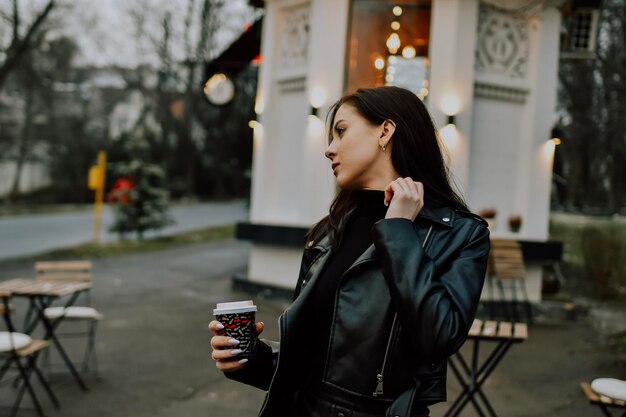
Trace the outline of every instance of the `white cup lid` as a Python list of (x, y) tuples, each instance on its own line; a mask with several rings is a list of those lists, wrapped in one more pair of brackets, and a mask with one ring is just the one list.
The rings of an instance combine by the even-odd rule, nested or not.
[(227, 314), (247, 312), (256, 312), (257, 308), (254, 304), (252, 300), (245, 300), (247, 301), (228, 302), (222, 303), (218, 303), (215, 309), (213, 310), (214, 314)]

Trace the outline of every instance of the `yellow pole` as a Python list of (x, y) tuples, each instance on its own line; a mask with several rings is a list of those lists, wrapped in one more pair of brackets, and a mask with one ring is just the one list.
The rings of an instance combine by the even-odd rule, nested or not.
[(94, 242), (98, 242), (100, 238), (100, 229), (102, 214), (102, 209), (104, 196), (104, 192), (106, 172), (106, 152), (100, 151), (98, 154), (98, 164), (90, 169), (89, 182), (90, 188), (95, 190), (94, 218), (93, 233)]

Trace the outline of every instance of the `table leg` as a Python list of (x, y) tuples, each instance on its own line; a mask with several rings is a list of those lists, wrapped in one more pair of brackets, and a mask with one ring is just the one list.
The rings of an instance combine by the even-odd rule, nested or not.
[(470, 379), (466, 382), (462, 377), (460, 372), (456, 369), (456, 365), (452, 365), (452, 368), (464, 389), (462, 393), (449, 410), (446, 416), (457, 416), (471, 400), (473, 406), (481, 417), (486, 415), (474, 396), (477, 394), (487, 408), (487, 410), (492, 417), (497, 417), (489, 402), (481, 389), (481, 385), (478, 381), (481, 371), (478, 367), (478, 340), (476, 340), (474, 346), (472, 356), (472, 368), (469, 367), (459, 351), (449, 363), (453, 364), (453, 360), (458, 360), (463, 370)]
[[(62, 320), (62, 318), (55, 320), (53, 324), (46, 318), (44, 312), (50, 303), (42, 299), (39, 299), (39, 304), (37, 303), (37, 299), (33, 298), (37, 314), (39, 315), (40, 320), (44, 326), (45, 330), (44, 340), (51, 340), (74, 378), (83, 391), (88, 391), (88, 389), (84, 382), (75, 368), (69, 357), (63, 348), (58, 339), (53, 332), (58, 326)], [(79, 293), (75, 293), (66, 304), (64, 308), (69, 307), (75, 300), (78, 294)]]
[[(491, 404), (481, 388), (483, 384), (499, 363), (513, 343), (513, 340), (505, 340), (500, 342), (480, 367), (478, 365), (479, 341), (478, 339), (474, 341), (472, 353), (472, 366), (470, 367), (465, 360), (460, 352), (450, 359), (450, 365), (456, 377), (464, 388), (463, 391), (455, 401), (445, 415), (447, 417), (456, 417), (465, 407), (471, 401), (474, 407), (481, 417), (485, 415), (482, 409), (474, 397), (477, 394), (491, 417), (498, 417)], [(457, 362), (468, 377), (467, 381), (464, 378), (455, 362)]]
[(42, 385), (46, 391), (49, 397), (55, 406), (55, 408), (60, 409), (60, 404), (54, 393), (42, 373), (36, 365), (36, 362), (39, 355), (39, 352), (29, 357), (29, 365), (35, 372), (37, 377)]
[[(452, 370), (463, 389), (462, 393), (459, 395), (453, 403), (448, 409), (444, 417), (453, 417), (457, 415), (456, 409), (457, 409), (459, 403), (464, 399), (467, 394), (468, 389), (465, 380), (461, 374), (455, 363), (455, 356), (450, 357), (449, 364)], [(456, 354), (459, 355), (460, 353)]]
[[(38, 306), (36, 301), (37, 297), (29, 297), (29, 310), (27, 314), (27, 317), (25, 321), (24, 333), (31, 335), (34, 330), (38, 324), (41, 319), (38, 313)], [(45, 304), (48, 305), (53, 301), (47, 297), (41, 297)], [(35, 312), (34, 317), (32, 317), (32, 312)]]
[(18, 392), (17, 397), (12, 410), (11, 416), (13, 417), (17, 415), (18, 409), (23, 397), (26, 390), (28, 390), (32, 400), (37, 412), (40, 416), (44, 416), (43, 411), (36, 395), (30, 383), (30, 376), (32, 373), (32, 368), (28, 369), (23, 366), (19, 358), (16, 357), (15, 361), (18, 368), (20, 374), (23, 380), (23, 384)]

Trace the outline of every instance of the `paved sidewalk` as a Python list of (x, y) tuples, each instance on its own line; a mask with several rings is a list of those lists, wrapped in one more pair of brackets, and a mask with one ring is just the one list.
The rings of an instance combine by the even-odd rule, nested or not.
[[(277, 317), (287, 303), (274, 300), (266, 300), (231, 291), (230, 280), (235, 273), (245, 271), (249, 249), (247, 244), (232, 239), (208, 244), (200, 244), (161, 251), (95, 260), (94, 268), (95, 286), (92, 292), (93, 302), (105, 315), (97, 337), (102, 381), (86, 378), (91, 392), (83, 393), (67, 376), (54, 376), (52, 382), (63, 408), (57, 412), (41, 393), (48, 417), (135, 417), (256, 416), (264, 396), (263, 392), (226, 379), (215, 368), (210, 358), (209, 334), (205, 327), (211, 319), (211, 311), (216, 302), (254, 298), (259, 308), (258, 318), (266, 323), (265, 337), (277, 338)], [(626, 359), (608, 350), (587, 317), (571, 322), (557, 315), (543, 318), (531, 328), (528, 342), (514, 346), (483, 388), (501, 417), (539, 416), (562, 417), (601, 416), (600, 411), (588, 405), (579, 391), (578, 382), (601, 376), (626, 377)], [(31, 274), (32, 264), (0, 263), (0, 280)], [(449, 400), (454, 399), (460, 390), (451, 374), (449, 380)], [(12, 388), (4, 387), (0, 389), (0, 404), (6, 405)], [(442, 416), (448, 405), (442, 404), (432, 408), (432, 416)], [(17, 299), (17, 324), (25, 305)], [(26, 410), (19, 414), (24, 417), (34, 416), (35, 412)], [(462, 416), (474, 416), (470, 406)], [(6, 408), (0, 408), (0, 416), (8, 415)]]

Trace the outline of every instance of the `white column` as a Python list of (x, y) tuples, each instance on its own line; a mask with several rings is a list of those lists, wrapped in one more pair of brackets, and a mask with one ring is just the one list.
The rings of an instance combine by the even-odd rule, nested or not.
[(478, 0), (433, 0), (432, 4), (431, 27), (429, 53), (431, 66), (430, 79), (430, 93), (428, 97), (428, 106), (438, 128), (442, 128), (447, 124), (446, 107), (456, 101), (458, 105), (458, 112), (456, 116), (457, 136), (456, 140), (448, 149), (452, 174), (461, 192), (465, 193), (468, 183), (469, 169), (469, 143), (472, 126), (472, 114), (476, 33), (478, 13)]
[(543, 11), (540, 18), (536, 19), (531, 23), (531, 27), (536, 27), (535, 45), (531, 46), (533, 54), (531, 73), (532, 84), (534, 84), (533, 92), (529, 97), (529, 103), (532, 117), (529, 155), (531, 164), (527, 169), (525, 177), (526, 181), (521, 200), (527, 204), (525, 220), (525, 234), (527, 238), (542, 240), (548, 239), (551, 187), (554, 150), (554, 144), (549, 142), (551, 129), (556, 119), (557, 93), (558, 83), (558, 54), (559, 48), (561, 15), (557, 9), (551, 7)]
[(307, 77), (308, 96), (311, 105), (318, 106), (318, 119), (309, 120), (306, 143), (303, 149), (303, 164), (305, 193), (302, 197), (303, 211), (309, 225), (318, 221), (328, 213), (330, 203), (335, 195), (335, 180), (328, 159), (323, 155), (328, 143), (324, 124), (329, 107), (343, 95), (346, 50), (348, 31), (349, 9), (349, 0), (318, 0), (312, 2), (310, 21), (311, 34), (309, 52), (309, 61)]
[[(259, 77), (258, 95), (259, 125), (255, 129), (251, 207), (251, 223), (303, 227), (307, 228), (327, 214), (330, 202), (334, 196), (334, 178), (324, 154), (326, 143), (323, 122), (328, 107), (342, 95), (349, 6), (348, 0), (267, 0), (261, 51), (263, 59)], [(248, 278), (254, 282), (289, 288), (294, 286), (298, 273), (302, 249), (253, 243), (250, 256)], [(320, 105), (319, 114), (321, 120), (310, 118), (311, 104)]]

